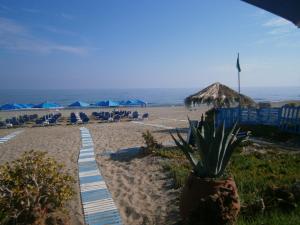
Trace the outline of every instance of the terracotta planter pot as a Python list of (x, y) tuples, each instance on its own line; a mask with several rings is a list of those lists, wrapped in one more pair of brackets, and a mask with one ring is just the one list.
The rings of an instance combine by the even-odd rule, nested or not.
[[(192, 214), (198, 216), (197, 220), (203, 221), (203, 223), (196, 223), (199, 224), (222, 224), (223, 216), (227, 223), (235, 220), (240, 210), (240, 204), (236, 184), (232, 178), (222, 180), (218, 180), (207, 178), (200, 178), (191, 173), (183, 189), (180, 201), (180, 211), (184, 224), (193, 224), (190, 222), (188, 222)], [(210, 213), (213, 216), (210, 219)], [(219, 214), (219, 218), (217, 218)]]

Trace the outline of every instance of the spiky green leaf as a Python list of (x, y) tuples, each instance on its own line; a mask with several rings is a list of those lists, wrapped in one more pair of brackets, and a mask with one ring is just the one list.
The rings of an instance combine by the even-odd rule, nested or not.
[[(194, 170), (198, 169), (197, 168), (198, 161), (194, 158), (191, 152), (191, 150), (189, 146), (183, 143), (180, 143), (173, 135), (172, 133), (171, 136), (175, 143), (183, 152), (191, 164)], [(179, 138), (179, 139), (183, 139), (182, 138), (179, 132), (177, 130), (177, 134)]]

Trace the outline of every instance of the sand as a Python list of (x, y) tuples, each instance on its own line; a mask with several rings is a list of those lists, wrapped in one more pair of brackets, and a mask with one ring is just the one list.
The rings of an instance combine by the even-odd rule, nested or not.
[[(108, 151), (116, 151), (120, 149), (144, 145), (142, 133), (147, 130), (151, 131), (157, 140), (162, 143), (166, 143), (171, 141), (169, 131), (174, 131), (175, 128), (188, 128), (187, 115), (192, 119), (199, 119), (201, 115), (207, 108), (201, 108), (191, 111), (186, 110), (184, 107), (153, 107), (149, 108), (139, 108), (138, 112), (150, 112), (150, 118), (139, 124), (131, 122), (99, 123), (95, 121), (85, 125), (91, 132), (95, 146), (95, 151), (97, 155), (97, 160), (108, 187), (119, 210), (122, 218), (123, 224), (128, 225), (151, 224), (175, 224), (178, 219), (178, 202), (179, 190), (172, 189), (172, 182), (162, 167), (159, 158), (147, 156), (148, 157), (134, 157), (126, 160), (118, 159), (112, 159), (104, 154), (102, 154)], [(12, 140), (0, 145), (0, 164), (16, 159), (24, 152), (32, 149), (46, 151), (53, 157), (59, 161), (64, 163), (71, 174), (75, 177), (77, 182), (74, 186), (77, 194), (74, 197), (66, 206), (70, 213), (71, 223), (75, 225), (84, 224), (80, 201), (79, 188), (77, 173), (77, 159), (80, 147), (80, 135), (79, 131), (80, 125), (66, 125), (66, 117), (62, 125), (51, 127), (37, 127), (31, 128), (29, 127), (17, 128), (25, 131)], [(17, 129), (0, 129), (0, 136), (3, 136), (16, 130)], [(64, 116), (68, 116), (71, 111), (65, 110), (60, 110)], [(16, 115), (17, 111), (10, 114), (6, 112), (6, 114), (1, 116), (11, 116)], [(86, 112), (89, 116), (93, 110), (87, 110)], [(38, 111), (41, 116), (45, 111)], [(157, 125), (166, 127), (156, 127)], [(144, 125), (149, 123), (151, 126)]]
[[(71, 127), (58, 126), (54, 127), (46, 127), (26, 128), (22, 128), (23, 132), (7, 142), (3, 144), (0, 144), (0, 164), (8, 162), (17, 158), (23, 153), (30, 150), (35, 150), (46, 151), (49, 155), (53, 157), (60, 162), (64, 163), (68, 171), (77, 179), (77, 159), (80, 147), (79, 128), (77, 127)], [(81, 209), (78, 182), (74, 186), (76, 191), (76, 195), (73, 199), (68, 205), (68, 209), (69, 209), (72, 220), (72, 224), (76, 225), (82, 224), (83, 221)], [(12, 132), (16, 129), (9, 129), (10, 132)]]

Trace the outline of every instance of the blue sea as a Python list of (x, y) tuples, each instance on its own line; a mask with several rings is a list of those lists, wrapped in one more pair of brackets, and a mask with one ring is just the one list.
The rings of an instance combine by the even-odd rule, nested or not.
[[(146, 101), (150, 105), (158, 106), (161, 105), (182, 105), (184, 98), (202, 89), (200, 88), (182, 88), (162, 89), (150, 88), (148, 89), (112, 89), (90, 90), (0, 90), (0, 105), (8, 103), (29, 103), (36, 104), (45, 101), (51, 101), (65, 106), (75, 101), (80, 100), (90, 103), (94, 103), (99, 101), (108, 99), (115, 100), (140, 99)], [(264, 101), (271, 101), (294, 100), (300, 100), (300, 87), (247, 87), (242, 88), (241, 92), (253, 98), (254, 100), (259, 102)]]

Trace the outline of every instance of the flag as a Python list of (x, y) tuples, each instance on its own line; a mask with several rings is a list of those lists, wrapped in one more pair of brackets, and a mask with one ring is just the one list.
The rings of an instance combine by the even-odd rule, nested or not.
[(241, 71), (239, 60), (239, 55), (238, 53), (237, 61), (236, 65), (238, 72), (242, 72)]

